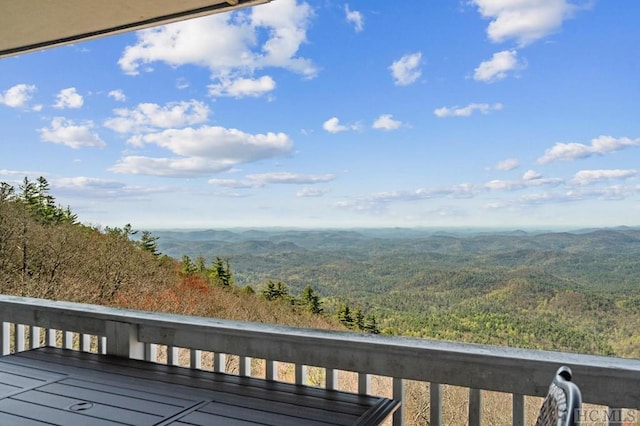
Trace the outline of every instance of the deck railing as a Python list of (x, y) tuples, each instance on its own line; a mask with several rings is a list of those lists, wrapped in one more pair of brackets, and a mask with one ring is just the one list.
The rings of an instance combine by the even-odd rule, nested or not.
[[(0, 295), (0, 355), (45, 345), (60, 345), (72, 349), (87, 351), (91, 350), (119, 356), (155, 361), (158, 345), (166, 346), (166, 359), (168, 364), (177, 364), (178, 347), (189, 350), (189, 367), (200, 368), (202, 353), (213, 353), (213, 369), (224, 372), (225, 357), (232, 354), (239, 357), (239, 375), (251, 375), (251, 358), (266, 360), (266, 379), (276, 379), (278, 362), (295, 364), (295, 382), (305, 384), (307, 367), (318, 367), (324, 370), (325, 388), (337, 388), (338, 371), (357, 372), (359, 393), (370, 393), (370, 377), (374, 375), (392, 378), (393, 398), (404, 400), (407, 379), (430, 383), (430, 425), (442, 425), (442, 385), (447, 384), (469, 388), (468, 425), (481, 425), (482, 390), (504, 392), (512, 395), (511, 408), (505, 407), (515, 426), (525, 424), (525, 396), (545, 396), (552, 375), (560, 365), (569, 365), (582, 392), (584, 402), (610, 407), (611, 418), (623, 408), (640, 409), (640, 360), (627, 359), (398, 337), (329, 331), (118, 309), (101, 306)], [(394, 414), (393, 425), (403, 425), (405, 413), (403, 407)]]

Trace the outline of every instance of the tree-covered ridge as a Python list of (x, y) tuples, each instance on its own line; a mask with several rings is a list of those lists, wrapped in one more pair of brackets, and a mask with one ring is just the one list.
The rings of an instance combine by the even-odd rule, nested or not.
[(228, 259), (215, 258), (209, 268), (203, 258), (182, 263), (161, 253), (158, 247), (159, 238), (148, 231), (137, 232), (130, 224), (120, 227), (91, 227), (80, 224), (71, 209), (58, 206), (54, 197), (50, 195), (48, 182), (42, 177), (33, 182), (26, 178), (18, 188), (0, 181), (0, 293), (166, 312), (324, 328), (340, 328), (339, 322), (320, 314), (319, 299), (315, 310), (302, 306), (268, 302), (234, 285), (233, 274)]
[[(386, 230), (330, 231), (278, 230), (202, 231), (187, 233), (159, 233), (163, 250), (227, 256), (234, 265), (236, 283), (240, 285), (259, 283), (268, 279), (285, 282), (293, 291), (301, 291), (308, 283), (322, 295), (324, 309), (340, 317), (346, 325), (355, 323), (352, 311), (360, 309), (375, 316), (380, 330), (389, 333), (525, 347), (592, 353), (640, 356), (640, 334), (637, 329), (640, 318), (640, 230), (629, 228), (568, 232), (444, 234), (423, 230)], [(345, 302), (351, 304), (348, 317), (344, 312)]]

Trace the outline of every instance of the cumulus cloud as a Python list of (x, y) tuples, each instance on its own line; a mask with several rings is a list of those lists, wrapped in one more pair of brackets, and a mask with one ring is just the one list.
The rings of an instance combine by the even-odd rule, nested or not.
[(134, 109), (118, 108), (113, 111), (116, 116), (105, 121), (104, 126), (113, 130), (119, 133), (136, 133), (184, 126), (202, 123), (207, 121), (210, 110), (208, 106), (200, 101), (190, 100), (191, 101), (172, 102), (168, 103), (163, 106), (153, 103), (144, 103), (138, 104)]
[(71, 87), (62, 90), (57, 94), (55, 103), (53, 106), (58, 109), (72, 108), (73, 109), (81, 108), (84, 104), (84, 100), (82, 96), (77, 93), (76, 87)]
[(203, 176), (223, 171), (227, 171), (240, 164), (288, 155), (292, 151), (293, 144), (290, 138), (283, 133), (249, 134), (236, 129), (229, 129), (217, 126), (203, 126), (199, 128), (170, 129), (159, 132), (134, 137), (130, 142), (136, 146), (155, 145), (171, 152), (174, 156), (166, 157), (126, 156), (111, 168), (112, 172), (161, 176)]
[(364, 28), (364, 19), (362, 15), (359, 11), (354, 11), (350, 10), (349, 6), (345, 4), (345, 13), (347, 22), (353, 24), (356, 32), (361, 32)]
[(490, 170), (509, 171), (518, 168), (520, 165), (519, 160), (515, 158), (509, 158), (500, 161), (494, 165), (490, 167), (487, 167), (486, 170)]
[(287, 172), (272, 172), (274, 173), (251, 174), (240, 180), (232, 179), (210, 179), (207, 183), (220, 187), (237, 189), (258, 188), (264, 187), (271, 184), (294, 184), (298, 185), (303, 184), (307, 185), (312, 184), (324, 183), (332, 181), (337, 177), (333, 174), (312, 175), (308, 174), (302, 174)]
[(568, 0), (471, 0), (472, 4), (476, 5), (481, 15), (491, 21), (487, 29), (487, 34), (490, 40), (497, 43), (512, 39), (522, 46), (529, 44), (559, 30), (564, 20), (572, 16), (577, 7)]
[(126, 96), (123, 91), (118, 89), (119, 90), (113, 90), (108, 93), (108, 97), (109, 97), (119, 102), (125, 102), (126, 100)]
[(640, 138), (632, 139), (626, 137), (618, 138), (610, 136), (600, 136), (597, 138), (593, 139), (589, 145), (578, 143), (556, 143), (553, 147), (546, 150), (543, 156), (537, 159), (537, 164), (545, 164), (560, 160), (573, 160), (585, 158), (595, 155), (603, 155), (626, 148), (640, 145)]
[(588, 185), (596, 183), (608, 181), (614, 179), (625, 179), (638, 176), (639, 171), (635, 169), (598, 169), (594, 170), (582, 170), (577, 172), (574, 176), (572, 182), (578, 185)]
[(337, 117), (333, 117), (323, 122), (323, 129), (328, 132), (333, 134), (350, 130), (357, 130), (361, 127), (357, 124), (343, 125)]
[(402, 126), (402, 122), (397, 120), (393, 119), (391, 114), (383, 114), (378, 117), (373, 123), (373, 128), (376, 129), (389, 131), (398, 129)]
[(520, 70), (525, 68), (526, 64), (522, 61), (518, 59), (518, 54), (516, 50), (506, 50), (493, 54), (492, 59), (482, 62), (474, 71), (474, 80), (489, 83), (501, 80), (507, 77), (509, 72), (516, 70)]
[(92, 130), (94, 126), (92, 121), (88, 120), (76, 125), (72, 120), (68, 120), (62, 117), (55, 117), (51, 122), (51, 126), (39, 129), (42, 141), (60, 144), (76, 149), (87, 147), (95, 147), (102, 148), (107, 144)]
[(500, 111), (504, 106), (500, 103), (496, 103), (492, 105), (485, 103), (473, 103), (463, 107), (443, 107), (435, 109), (434, 112), (435, 115), (440, 118), (449, 117), (467, 117), (472, 115), (476, 111), (486, 115), (494, 111)]
[(250, 96), (251, 97), (259, 97), (275, 89), (276, 85), (275, 81), (269, 76), (264, 76), (257, 79), (249, 78), (238, 78), (234, 80), (226, 79), (221, 80), (217, 83), (208, 86), (210, 95), (216, 97), (220, 97), (224, 96), (238, 98)]
[[(283, 68), (308, 78), (314, 78), (318, 71), (312, 61), (299, 55), (298, 51), (307, 38), (307, 32), (313, 12), (310, 6), (306, 3), (295, 0), (278, 0), (278, 1), (247, 10), (224, 14), (217, 14), (201, 18), (184, 21), (137, 32), (137, 41), (133, 45), (127, 46), (118, 62), (122, 70), (127, 74), (135, 75), (139, 73), (142, 66), (160, 62), (175, 67), (186, 65), (194, 65), (209, 68), (214, 85), (221, 84), (222, 88), (234, 86), (229, 81), (240, 79), (253, 79), (253, 72), (269, 67)], [(267, 80), (258, 81), (263, 89)]]
[(16, 108), (22, 108), (26, 107), (29, 101), (33, 96), (37, 89), (35, 85), (18, 84), (8, 89), (3, 93), (0, 93), (0, 103), (9, 107)]
[(533, 170), (529, 170), (525, 172), (522, 177), (522, 180), (527, 181), (535, 180), (537, 179), (541, 179), (542, 177), (543, 176), (539, 173)]
[(403, 56), (398, 60), (392, 63), (392, 65), (388, 68), (390, 69), (394, 80), (394, 84), (401, 86), (409, 85), (417, 81), (421, 74), (420, 68), (422, 56), (422, 52), (416, 52), (418, 53), (408, 54)]

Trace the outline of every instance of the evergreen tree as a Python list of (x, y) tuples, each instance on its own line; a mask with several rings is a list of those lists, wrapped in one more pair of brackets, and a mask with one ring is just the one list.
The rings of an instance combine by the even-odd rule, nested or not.
[(372, 314), (369, 314), (365, 317), (364, 322), (363, 331), (374, 334), (380, 334), (376, 317)]
[(220, 284), (226, 287), (231, 286), (234, 282), (233, 274), (229, 263), (228, 259), (224, 259), (217, 256), (214, 262), (213, 261), (212, 267), (209, 271), (209, 276), (211, 280)]
[(181, 271), (183, 275), (190, 275), (196, 272), (196, 265), (193, 264), (189, 256), (187, 255), (183, 255), (182, 258), (181, 266)]
[(361, 308), (357, 308), (355, 312), (354, 319), (354, 326), (359, 330), (363, 330), (365, 329), (364, 318), (365, 320), (364, 315)]
[(354, 319), (351, 313), (351, 310), (348, 303), (343, 303), (340, 308), (338, 312), (338, 320), (349, 329), (354, 329)]
[(311, 286), (312, 285), (307, 285), (304, 289), (301, 296), (302, 304), (311, 312), (315, 314), (319, 314), (323, 312), (323, 308), (321, 306), (320, 298), (315, 292)]
[(156, 257), (161, 256), (158, 250), (157, 241), (160, 238), (152, 235), (149, 231), (143, 231), (141, 237), (139, 244), (142, 249), (149, 252)]
[(279, 299), (287, 299), (289, 294), (288, 286), (284, 283), (282, 281), (274, 282), (271, 280), (269, 280), (266, 285), (264, 289), (262, 290), (261, 295), (265, 300), (271, 301)]
[(14, 187), (5, 182), (0, 182), (0, 202), (12, 200), (15, 195), (15, 191)]

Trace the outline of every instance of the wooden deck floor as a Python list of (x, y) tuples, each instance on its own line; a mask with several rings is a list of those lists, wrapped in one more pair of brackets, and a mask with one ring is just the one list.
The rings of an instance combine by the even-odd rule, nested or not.
[(398, 403), (385, 398), (359, 395), (310, 387), (171, 366), (55, 348), (41, 348), (0, 358), (0, 425), (37, 425), (47, 424), (68, 426), (75, 425), (230, 425), (377, 425), (396, 409)]

